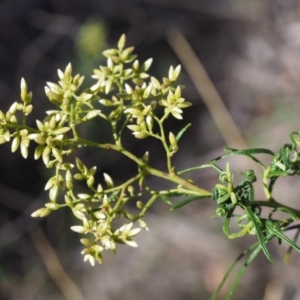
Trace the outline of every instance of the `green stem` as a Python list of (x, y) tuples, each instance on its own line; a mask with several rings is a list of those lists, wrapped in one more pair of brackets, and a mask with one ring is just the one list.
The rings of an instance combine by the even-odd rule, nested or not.
[(70, 122), (69, 122), (74, 138), (74, 139), (78, 140), (79, 137), (76, 129), (76, 125), (74, 123), (74, 104), (71, 105), (70, 118)]
[(125, 198), (125, 191), (128, 186), (139, 179), (141, 176), (141, 174), (137, 174), (137, 175), (126, 182), (122, 184), (123, 185), (119, 188), (121, 189), (121, 193), (117, 202), (114, 207), (112, 211), (112, 213), (115, 213), (119, 208), (121, 204), (125, 204), (130, 198), (130, 197)]
[(148, 171), (149, 174), (154, 175), (158, 177), (163, 178), (169, 181), (171, 181), (180, 185), (182, 186), (180, 187), (186, 188), (195, 192), (196, 194), (206, 196), (210, 196), (211, 194), (210, 192), (197, 186), (182, 178), (174, 174), (169, 174), (147, 166), (147, 167), (144, 168)]
[(148, 208), (151, 207), (152, 204), (158, 199), (160, 195), (158, 194), (154, 194), (148, 201), (143, 208), (139, 215), (140, 218), (144, 217), (145, 214)]
[(27, 129), (29, 133), (40, 133), (40, 130), (30, 127), (24, 124), (20, 125), (16, 124), (5, 124), (6, 127), (20, 130), (25, 129)]
[(127, 150), (121, 146), (107, 143), (108, 144), (101, 144), (80, 138), (76, 139), (71, 139), (64, 141), (71, 144), (78, 143), (78, 147), (95, 147), (104, 149), (113, 150), (121, 153), (126, 156), (133, 161), (139, 166), (143, 168), (145, 173), (149, 175), (153, 175), (181, 185), (181, 187), (194, 191), (196, 194), (210, 196), (211, 194), (210, 192), (195, 185), (184, 179), (180, 177), (175, 174), (170, 174), (153, 168), (148, 165), (141, 159), (140, 159)]
[(159, 125), (161, 137), (161, 141), (165, 150), (167, 158), (167, 165), (169, 173), (172, 174), (174, 173), (174, 171), (172, 167), (171, 154), (168, 146), (166, 142), (166, 139), (163, 126), (163, 123), (168, 114), (165, 114), (161, 120), (159, 120), (156, 116), (155, 118)]

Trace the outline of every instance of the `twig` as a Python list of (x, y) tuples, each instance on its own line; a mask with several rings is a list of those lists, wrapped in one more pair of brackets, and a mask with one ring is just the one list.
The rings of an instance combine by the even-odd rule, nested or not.
[(236, 125), (230, 115), (221, 98), (200, 61), (197, 57), (189, 44), (179, 30), (175, 29), (166, 34), (168, 41), (189, 75), (197, 90), (201, 96), (211, 115), (224, 139), (228, 146), (242, 148), (246, 148), (246, 144)]
[(63, 268), (56, 255), (51, 245), (46, 237), (40, 227), (36, 227), (35, 230), (30, 233), (31, 238), (39, 253), (41, 257), (50, 276), (60, 289), (66, 298), (66, 299), (71, 300), (75, 299), (78, 300), (86, 300), (76, 285), (68, 275)]

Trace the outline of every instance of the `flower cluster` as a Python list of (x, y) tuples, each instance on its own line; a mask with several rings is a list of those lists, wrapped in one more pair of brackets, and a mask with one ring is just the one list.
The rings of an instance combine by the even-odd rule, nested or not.
[[(27, 159), (29, 143), (36, 142), (34, 159), (41, 159), (47, 168), (53, 168), (55, 174), (48, 179), (44, 189), (49, 192), (49, 202), (32, 214), (33, 217), (45, 217), (53, 211), (68, 206), (81, 224), (72, 226), (71, 230), (87, 236), (80, 241), (86, 247), (82, 252), (84, 259), (94, 265), (96, 261), (102, 263), (102, 250), (116, 251), (117, 244), (126, 244), (133, 247), (137, 246), (134, 237), (143, 229), (149, 230), (143, 218), (145, 213), (152, 203), (161, 196), (158, 192), (150, 191), (144, 180), (149, 173), (149, 152), (139, 159), (122, 146), (122, 134), (127, 127), (137, 139), (152, 137), (160, 140), (166, 151), (169, 171), (173, 173), (171, 158), (174, 153), (178, 151), (178, 140), (186, 128), (177, 136), (173, 133), (164, 131), (163, 122), (170, 116), (182, 119), (182, 109), (191, 105), (182, 98), (181, 93), (182, 87), (176, 84), (182, 67), (170, 67), (168, 75), (160, 81), (147, 73), (152, 63), (152, 58), (141, 64), (134, 53), (134, 47), (125, 48), (125, 34), (119, 40), (117, 48), (107, 50), (103, 53), (107, 60), (107, 65), (95, 69), (93, 77), (97, 82), (85, 90), (80, 89), (85, 77), (72, 74), (72, 67), (69, 63), (64, 71), (58, 70), (59, 83), (47, 82), (45, 93), (50, 102), (55, 106), (54, 110), (47, 111), (45, 119), (36, 121), (36, 129), (26, 125), (26, 119), (32, 110), (32, 93), (28, 91), (27, 83), (21, 79), (21, 102), (13, 104), (6, 114), (0, 111), (0, 143), (8, 142), (13, 138), (11, 151), (15, 152), (20, 146), (22, 156)], [(77, 156), (73, 162), (70, 156), (76, 148), (95, 147), (113, 149), (124, 154), (138, 165), (137, 174), (116, 187), (111, 176), (103, 173), (103, 182), (95, 182), (96, 166), (87, 167)], [(95, 118), (102, 118), (110, 124), (112, 131), (113, 144), (98, 143), (81, 138), (77, 130), (77, 125)], [(139, 212), (133, 213), (126, 208), (126, 203), (135, 200)], [(78, 191), (77, 181), (84, 182), (88, 191), (84, 193)], [(145, 203), (139, 198), (144, 196), (143, 187), (150, 196), (149, 202)], [(125, 219), (121, 224), (115, 221), (117, 217)], [(22, 120), (18, 121), (17, 112), (22, 116)], [(155, 171), (162, 176), (166, 176), (162, 171)], [(164, 202), (168, 195), (163, 195)], [(138, 185), (139, 189), (133, 187)]]

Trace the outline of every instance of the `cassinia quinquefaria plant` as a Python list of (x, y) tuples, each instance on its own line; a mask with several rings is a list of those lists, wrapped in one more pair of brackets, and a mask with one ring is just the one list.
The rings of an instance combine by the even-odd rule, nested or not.
[[(246, 261), (234, 281), (228, 295), (230, 299), (240, 279), (250, 262), (262, 251), (270, 262), (274, 261), (266, 245), (272, 240), (277, 240), (280, 245), (283, 241), (289, 245), (288, 256), (292, 249), (299, 251), (296, 241), (300, 230), (300, 226), (293, 224), (300, 216), (300, 212), (276, 201), (272, 193), (274, 185), (279, 177), (300, 175), (300, 162), (299, 158), (300, 132), (290, 133), (291, 144), (285, 144), (277, 154), (267, 149), (251, 149), (239, 150), (226, 148), (226, 153), (204, 165), (197, 166), (184, 170), (176, 170), (172, 158), (179, 149), (179, 140), (190, 124), (184, 126), (180, 132), (166, 132), (164, 124), (168, 118), (182, 119), (183, 109), (192, 105), (182, 97), (182, 87), (176, 83), (182, 67), (170, 68), (167, 77), (160, 80), (147, 74), (152, 58), (141, 64), (133, 53), (134, 47), (125, 48), (125, 35), (119, 39), (117, 48), (107, 50), (103, 53), (107, 60), (107, 65), (94, 70), (95, 84), (84, 90), (79, 89), (85, 78), (79, 75), (73, 76), (70, 63), (64, 71), (58, 70), (59, 83), (48, 82), (45, 88), (46, 95), (55, 108), (46, 112), (46, 118), (36, 121), (37, 129), (27, 125), (27, 119), (33, 108), (31, 94), (24, 79), (21, 80), (21, 101), (13, 103), (6, 113), (0, 111), (0, 144), (10, 142), (13, 153), (20, 149), (22, 157), (27, 158), (30, 142), (36, 145), (34, 156), (36, 160), (41, 158), (46, 168), (53, 169), (53, 175), (46, 183), (45, 190), (49, 191), (49, 202), (32, 214), (33, 217), (44, 217), (56, 210), (65, 207), (71, 209), (78, 222), (70, 228), (84, 237), (80, 240), (84, 247), (82, 252), (84, 259), (93, 265), (97, 262), (102, 264), (102, 251), (107, 250), (116, 251), (117, 244), (126, 244), (132, 247), (137, 247), (134, 237), (148, 227), (143, 218), (149, 207), (158, 199), (172, 205), (171, 209), (177, 209), (191, 202), (206, 198), (214, 201), (216, 205), (216, 216), (224, 219), (223, 233), (230, 239), (238, 238), (248, 235), (257, 236), (257, 241), (245, 251), (231, 266), (212, 298), (216, 299), (220, 289), (235, 265), (242, 256), (247, 256)], [(122, 184), (115, 185), (111, 175), (103, 174), (103, 183), (95, 183), (96, 166), (88, 167), (77, 156), (72, 164), (72, 151), (82, 147), (100, 148), (119, 152), (136, 164), (136, 174), (131, 178), (126, 178)], [(122, 137), (125, 130), (130, 130), (136, 139), (159, 139), (165, 151), (167, 171), (151, 167), (148, 151), (140, 158), (123, 147)], [(110, 125), (112, 134), (111, 143), (99, 143), (86, 139), (78, 134), (78, 125), (100, 117)], [(219, 160), (233, 155), (244, 155), (254, 161), (261, 170), (261, 174), (255, 174), (253, 170), (243, 171), (243, 181), (235, 183), (228, 162), (224, 171), (217, 163)], [(181, 174), (205, 168), (214, 168), (219, 174), (219, 181), (212, 191), (208, 191), (181, 177)], [(154, 190), (147, 185), (147, 178), (151, 175), (173, 183), (173, 188), (166, 190)], [(258, 177), (261, 182), (266, 196), (264, 200), (256, 199), (253, 186)], [(89, 191), (85, 193), (76, 192), (76, 181), (84, 181)], [(126, 207), (127, 203), (134, 201), (140, 213), (131, 214)], [(257, 157), (258, 153), (270, 156), (270, 165), (265, 165)], [(278, 211), (286, 212), (286, 219), (277, 219), (273, 214)], [(233, 219), (240, 230), (234, 233), (230, 231), (230, 224)], [(294, 241), (287, 237), (285, 231), (296, 229)], [(270, 212), (267, 218), (261, 215), (263, 206), (269, 208)], [(169, 200), (173, 197), (180, 197), (184, 199), (175, 205)], [(120, 221), (114, 222), (121, 217), (123, 223), (119, 228)], [(142, 197), (148, 196), (148, 201), (141, 201)]]

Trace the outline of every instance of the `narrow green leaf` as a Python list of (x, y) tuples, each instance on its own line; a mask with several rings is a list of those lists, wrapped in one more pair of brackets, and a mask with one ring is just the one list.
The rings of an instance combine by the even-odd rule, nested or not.
[(276, 236), (276, 237), (285, 241), (288, 245), (292, 247), (297, 251), (300, 253), (300, 249), (295, 243), (295, 242), (290, 239), (285, 235), (282, 232), (274, 223), (274, 222), (267, 220), (265, 223), (267, 228), (269, 231), (271, 233)]
[(244, 273), (249, 265), (255, 258), (259, 253), (261, 250), (261, 244), (259, 244), (256, 248), (251, 254), (240, 270), (236, 277), (234, 281), (226, 298), (226, 300), (231, 300), (234, 292)]
[(270, 221), (271, 220), (274, 213), (278, 211), (282, 211), (287, 213), (288, 214), (292, 217), (294, 221), (298, 220), (299, 218), (295, 212), (291, 209), (286, 207), (278, 207), (274, 209), (270, 212), (269, 217)]
[(225, 219), (223, 227), (223, 231), (225, 235), (229, 236), (231, 235), (230, 230), (230, 223), (233, 212), (235, 208), (236, 207), (234, 207), (230, 209), (225, 218)]
[(171, 211), (182, 207), (190, 203), (191, 202), (198, 200), (206, 199), (210, 197), (208, 196), (202, 196), (198, 195), (200, 196), (194, 196), (186, 199), (175, 205), (170, 209)]
[(160, 197), (165, 203), (169, 205), (173, 205), (172, 201), (171, 203), (170, 201), (166, 195), (160, 195)]
[(264, 241), (264, 237), (259, 224), (257, 220), (257, 215), (255, 215), (249, 207), (245, 206), (243, 206), (249, 218), (252, 222), (256, 230), (257, 237), (263, 251), (268, 260), (273, 263), (274, 261), (269, 251), (266, 246)]
[[(289, 258), (293, 249), (295, 249), (291, 246), (289, 246), (289, 248), (285, 254), (284, 257), (284, 261), (286, 264), (289, 260)], [(297, 241), (300, 233), (300, 228), (298, 228), (294, 237), (293, 240), (294, 244)]]
[(213, 164), (203, 164), (205, 165), (201, 165), (185, 169), (177, 172), (177, 176), (178, 175), (191, 171), (207, 168), (213, 168), (220, 172), (222, 172), (222, 169), (217, 166)]
[[(246, 262), (245, 262), (243, 266), (238, 273), (234, 281), (226, 298), (226, 300), (231, 300), (234, 292), (241, 279), (247, 268), (250, 264), (256, 257), (262, 249), (261, 244), (260, 244), (256, 246), (256, 247), (250, 255)], [(266, 235), (264, 243), (267, 242), (273, 238), (273, 235), (271, 234), (267, 236)], [(251, 248), (250, 252), (252, 250)]]
[(257, 163), (263, 168), (265, 168), (264, 164), (262, 162), (252, 155), (253, 154), (268, 154), (273, 156), (274, 154), (271, 150), (262, 148), (258, 148), (250, 149), (240, 150), (229, 148), (225, 148), (225, 151), (231, 151), (229, 152), (224, 154), (210, 161), (212, 163), (221, 159), (232, 156), (237, 155), (243, 155), (247, 156), (251, 159), (255, 161)]
[(214, 292), (211, 298), (211, 300), (216, 300), (219, 293), (227, 279), (231, 272), (239, 261), (249, 252), (258, 246), (259, 244), (260, 243), (256, 242), (250, 246), (239, 255), (230, 266), (219, 284), (217, 288)]
[(182, 129), (180, 131), (177, 135), (176, 138), (177, 142), (178, 142), (187, 129), (191, 126), (191, 123), (188, 124)]
[(114, 201), (118, 194), (119, 194), (120, 190), (117, 190), (115, 191), (109, 196), (108, 201), (110, 202)]
[(272, 156), (275, 155), (274, 152), (268, 149), (262, 148), (256, 148), (240, 150), (231, 148), (225, 148), (225, 151), (232, 151), (230, 152), (235, 154), (233, 155), (241, 154), (239, 155), (244, 155), (261, 154), (268, 154)]
[[(176, 136), (176, 141), (178, 142), (184, 133), (191, 125), (191, 123), (187, 124), (184, 128), (182, 128), (178, 134)], [(169, 149), (170, 150), (171, 150), (172, 146), (170, 144)]]

